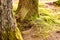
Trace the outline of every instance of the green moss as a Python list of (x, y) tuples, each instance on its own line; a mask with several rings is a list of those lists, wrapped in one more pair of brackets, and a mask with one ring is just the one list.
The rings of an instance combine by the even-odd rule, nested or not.
[[(58, 13), (57, 14), (54, 14), (54, 10), (51, 9), (50, 8), (45, 8), (42, 6), (39, 5), (38, 13), (39, 12), (39, 17), (37, 19), (32, 22), (36, 25), (36, 28), (37, 28), (37, 35), (42, 37), (45, 38), (49, 36), (49, 33), (53, 32), (52, 32), (60, 29), (60, 15)], [(44, 4), (43, 5), (44, 5)], [(58, 14), (58, 15), (57, 14)]]
[(60, 4), (60, 0), (59, 0), (56, 2), (59, 6)]

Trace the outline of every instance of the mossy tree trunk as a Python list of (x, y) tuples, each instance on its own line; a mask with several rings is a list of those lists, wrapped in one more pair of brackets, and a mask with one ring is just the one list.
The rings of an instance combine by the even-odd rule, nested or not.
[[(31, 27), (32, 25), (31, 26), (30, 21), (34, 20), (36, 17), (37, 15), (38, 17), (38, 0), (19, 0), (18, 8), (17, 9), (16, 18), (18, 23), (25, 26), (25, 29), (27, 27)], [(23, 27), (23, 26), (22, 25), (22, 27)]]
[(23, 40), (21, 34), (21, 33), (18, 28), (16, 22), (16, 21), (13, 15), (13, 12), (12, 7), (13, 9), (12, 4), (12, 0), (0, 0), (0, 40)]

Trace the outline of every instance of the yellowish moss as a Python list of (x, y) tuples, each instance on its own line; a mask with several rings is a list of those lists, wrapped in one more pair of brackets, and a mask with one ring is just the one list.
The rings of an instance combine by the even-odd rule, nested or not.
[(19, 30), (17, 26), (15, 30), (15, 35), (18, 40), (23, 40), (20, 30)]
[(19, 30), (17, 26), (13, 32), (11, 29), (10, 29), (6, 31), (6, 29), (4, 34), (3, 32), (3, 38), (1, 39), (6, 40), (23, 40), (20, 30)]

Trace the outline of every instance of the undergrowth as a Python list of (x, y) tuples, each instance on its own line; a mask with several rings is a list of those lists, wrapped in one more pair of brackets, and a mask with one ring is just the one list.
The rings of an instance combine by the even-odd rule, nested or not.
[[(57, 12), (55, 15), (53, 12), (54, 10), (47, 8), (42, 7), (45, 5), (41, 3), (41, 4), (38, 5), (38, 8), (39, 16), (34, 22), (36, 26), (38, 35), (39, 35), (45, 38), (50, 35), (48, 34), (52, 32), (60, 29), (60, 12)], [(41, 6), (40, 7), (40, 5), (41, 5)]]

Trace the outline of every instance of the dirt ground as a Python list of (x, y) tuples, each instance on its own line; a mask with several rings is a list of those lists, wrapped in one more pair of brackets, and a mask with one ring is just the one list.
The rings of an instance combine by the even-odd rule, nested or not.
[(28, 29), (30, 30), (23, 31), (23, 36), (24, 40), (60, 40), (60, 31), (56, 31), (51, 33), (50, 36), (45, 39), (44, 39), (41, 37), (36, 36), (36, 30), (34, 29)]

